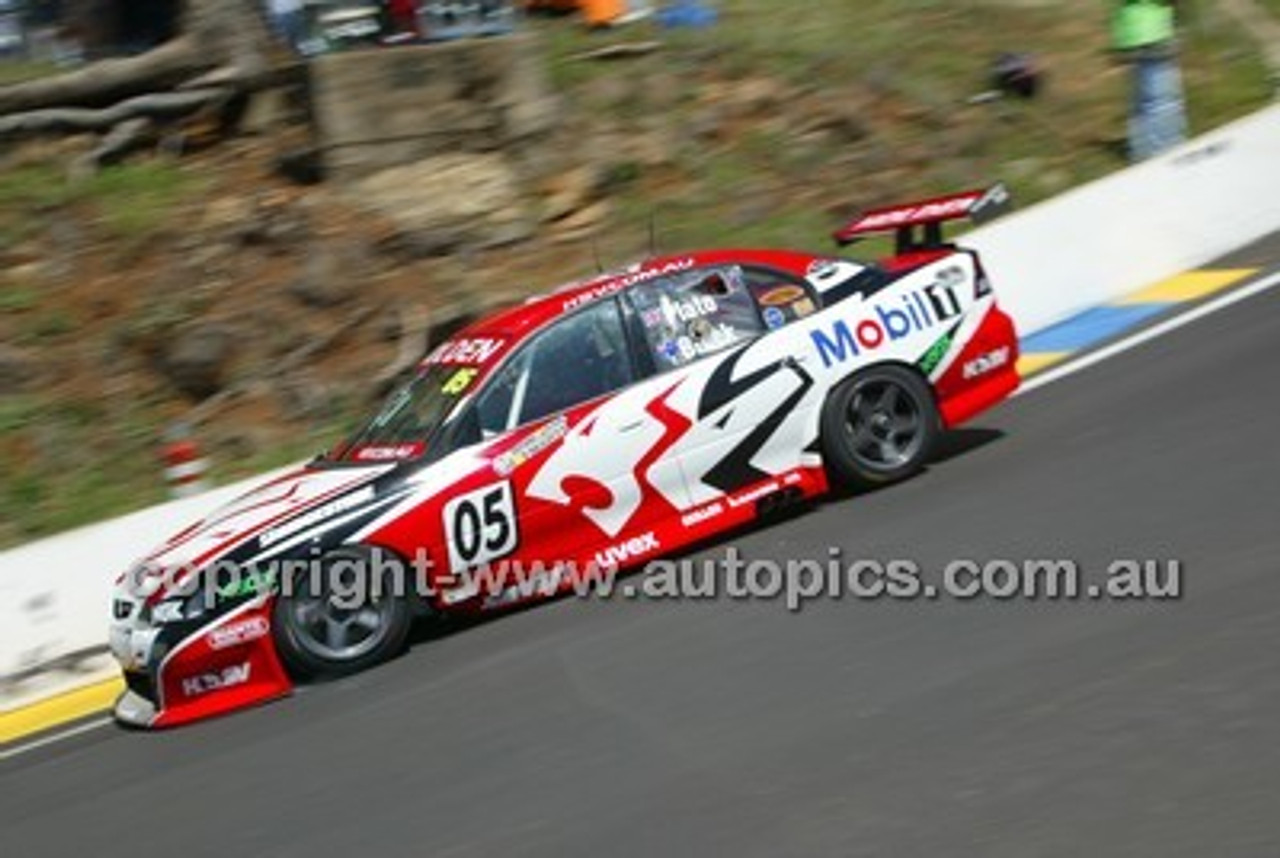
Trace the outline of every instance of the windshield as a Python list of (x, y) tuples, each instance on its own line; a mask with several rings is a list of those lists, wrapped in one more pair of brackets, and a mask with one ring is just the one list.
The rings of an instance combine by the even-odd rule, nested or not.
[(413, 459), (423, 455), (460, 402), (470, 393), (481, 373), (479, 367), (436, 364), (423, 368), (414, 379), (391, 395), (376, 416), (333, 451), (328, 458), (335, 460), (368, 462)]

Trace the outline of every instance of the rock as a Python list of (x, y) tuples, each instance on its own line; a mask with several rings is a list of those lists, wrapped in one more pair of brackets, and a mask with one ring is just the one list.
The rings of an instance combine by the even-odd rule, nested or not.
[(537, 224), (530, 218), (523, 218), (493, 225), (476, 236), (476, 242), (477, 249), (484, 250), (500, 248), (520, 243), (533, 237), (537, 231)]
[(547, 196), (542, 207), (542, 221), (547, 222), (558, 220), (583, 207), (594, 199), (603, 184), (602, 170), (594, 164), (585, 164), (549, 180), (546, 185)]
[(503, 131), (506, 141), (517, 141), (546, 134), (555, 129), (561, 120), (564, 112), (562, 101), (556, 96), (544, 96), (514, 103), (503, 114)]
[(695, 139), (705, 141), (713, 141), (721, 137), (724, 131), (726, 123), (723, 109), (715, 104), (708, 104), (697, 109), (689, 123), (688, 128), (689, 135)]
[(288, 287), (289, 294), (306, 306), (323, 309), (339, 306), (353, 299), (372, 273), (368, 252), (356, 241), (349, 240), (339, 243), (324, 241), (313, 243), (305, 261), (302, 275)]
[(197, 323), (184, 328), (168, 345), (161, 359), (161, 371), (172, 385), (187, 395), (202, 399), (219, 391), (225, 384), (235, 344), (233, 334), (226, 326), (216, 323)]
[(657, 167), (668, 166), (675, 163), (677, 158), (672, 132), (666, 128), (656, 128), (634, 136), (631, 141), (630, 151), (636, 163), (649, 167)]
[(751, 78), (727, 85), (726, 100), (732, 107), (734, 114), (738, 116), (748, 116), (768, 113), (785, 102), (787, 97), (786, 89), (778, 82), (770, 78)]
[(343, 194), (350, 203), (386, 218), (399, 234), (395, 245), (418, 257), (443, 254), (473, 243), (482, 243), (499, 227), (503, 228), (528, 217), (515, 171), (503, 155), (495, 153), (455, 153), (426, 159), (411, 165), (388, 169), (353, 183)]
[(823, 132), (831, 134), (837, 141), (844, 143), (859, 142), (871, 134), (871, 126), (867, 118), (869, 111), (862, 98), (826, 95), (801, 102), (796, 108), (798, 133), (802, 135)]
[(214, 233), (220, 236), (237, 235), (255, 218), (255, 205), (252, 198), (241, 196), (220, 196), (211, 200), (205, 208), (198, 231), (205, 233)]
[(42, 378), (42, 361), (29, 351), (5, 344), (0, 343), (0, 395), (5, 395), (26, 392), (35, 388)]
[(551, 241), (557, 243), (565, 243), (582, 239), (590, 236), (599, 230), (613, 210), (609, 200), (601, 200), (577, 211), (556, 223)]

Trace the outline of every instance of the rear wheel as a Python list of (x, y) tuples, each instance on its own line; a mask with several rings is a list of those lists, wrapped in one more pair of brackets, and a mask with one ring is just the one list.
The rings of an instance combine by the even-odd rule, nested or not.
[(824, 456), (829, 474), (835, 482), (853, 488), (870, 488), (899, 481), (917, 473), (927, 462), (940, 432), (940, 422), (931, 390), (921, 377), (905, 367), (885, 366), (865, 370), (842, 383), (827, 397), (822, 416), (822, 439)]
[(394, 656), (404, 647), (412, 622), (412, 610), (399, 584), (405, 581), (404, 565), (382, 551), (359, 549), (340, 549), (322, 558), (292, 579), (290, 590), (281, 594), (276, 603), (274, 620), (277, 647), (286, 666), (293, 674), (306, 678), (338, 677), (358, 672)]

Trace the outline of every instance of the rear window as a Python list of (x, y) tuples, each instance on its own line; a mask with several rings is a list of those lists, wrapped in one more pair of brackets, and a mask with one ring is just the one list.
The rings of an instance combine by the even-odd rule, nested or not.
[(764, 327), (742, 268), (736, 265), (700, 269), (643, 283), (633, 288), (631, 298), (640, 321), (646, 343), (660, 369), (682, 366), (703, 356), (719, 352), (760, 334)]

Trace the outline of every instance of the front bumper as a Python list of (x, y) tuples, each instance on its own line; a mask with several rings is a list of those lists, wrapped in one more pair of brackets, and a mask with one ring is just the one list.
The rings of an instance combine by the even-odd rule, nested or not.
[(262, 596), (198, 625), (190, 623), (185, 629), (151, 624), (141, 619), (143, 611), (135, 610), (113, 624), (110, 635), (110, 646), (124, 673), (126, 688), (115, 704), (114, 715), (120, 723), (139, 728), (159, 728), (175, 726), (237, 710), (288, 695), (293, 686), (276, 653), (271, 632), (271, 598)]

